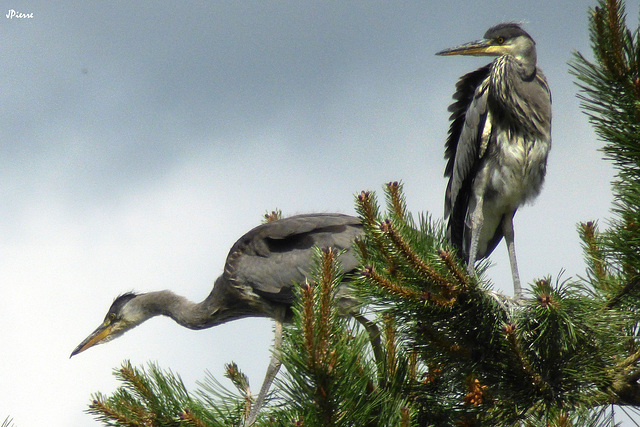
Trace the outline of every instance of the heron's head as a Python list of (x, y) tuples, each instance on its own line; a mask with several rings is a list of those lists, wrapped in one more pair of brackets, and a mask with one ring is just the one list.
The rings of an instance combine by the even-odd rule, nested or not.
[(136, 303), (136, 298), (140, 295), (133, 293), (126, 293), (116, 298), (109, 309), (102, 324), (73, 350), (70, 357), (82, 352), (87, 349), (95, 345), (107, 342), (118, 337), (143, 322), (149, 317), (140, 309), (140, 305)]
[(495, 26), (486, 31), (483, 39), (440, 51), (436, 55), (446, 56), (457, 55), (486, 56), (496, 56), (511, 55), (523, 61), (533, 61), (535, 64), (535, 43), (531, 36), (516, 23), (504, 23)]

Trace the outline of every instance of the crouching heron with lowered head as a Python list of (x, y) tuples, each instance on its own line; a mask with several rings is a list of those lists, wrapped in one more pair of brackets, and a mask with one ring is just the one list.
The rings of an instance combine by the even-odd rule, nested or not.
[[(308, 280), (312, 270), (314, 247), (332, 248), (342, 252), (338, 259), (345, 274), (354, 272), (359, 265), (352, 248), (354, 240), (363, 235), (361, 221), (355, 217), (338, 214), (308, 214), (299, 215), (262, 224), (248, 232), (235, 243), (228, 254), (223, 273), (216, 281), (210, 294), (203, 302), (195, 303), (168, 290), (138, 294), (127, 293), (118, 297), (111, 306), (102, 324), (72, 352), (73, 356), (97, 344), (103, 343), (121, 335), (152, 317), (159, 315), (169, 316), (179, 324), (190, 329), (206, 329), (226, 322), (248, 317), (266, 317), (275, 319), (274, 352), (258, 397), (245, 421), (245, 425), (251, 425), (254, 421), (280, 365), (278, 354), (282, 339), (282, 323), (290, 318), (294, 295), (293, 287)], [(379, 333), (377, 327), (358, 312), (356, 301), (350, 297), (347, 287), (343, 285), (338, 292), (338, 302), (348, 315), (352, 316), (365, 327), (370, 336), (376, 358), (380, 357)]]
[(518, 24), (506, 23), (491, 27), (481, 40), (441, 51), (437, 55), (497, 56), (491, 63), (460, 78), (453, 97), (455, 101), (449, 108), (451, 121), (445, 155), (447, 162), (445, 174), (449, 179), (445, 199), (445, 218), (448, 217), (447, 236), (450, 242), (467, 261), (469, 274), (474, 274), (476, 261), (488, 256), (500, 241), (505, 238), (511, 265), (515, 297), (520, 298), (522, 293), (515, 252), (513, 218), (517, 209), (525, 203), (533, 200), (541, 190), (546, 172), (547, 159), (551, 146), (551, 97), (546, 78), (536, 64), (537, 60), (535, 41)]

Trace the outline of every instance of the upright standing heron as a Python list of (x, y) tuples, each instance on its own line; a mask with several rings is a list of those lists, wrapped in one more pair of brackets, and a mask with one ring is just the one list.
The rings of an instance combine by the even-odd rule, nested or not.
[[(168, 316), (182, 326), (192, 329), (205, 329), (230, 321), (248, 317), (269, 317), (275, 320), (274, 352), (259, 395), (244, 423), (250, 426), (254, 421), (280, 365), (278, 354), (282, 339), (282, 323), (290, 318), (294, 295), (293, 287), (308, 280), (313, 266), (314, 247), (333, 248), (342, 252), (338, 259), (345, 274), (353, 272), (359, 265), (352, 248), (354, 240), (363, 234), (361, 221), (355, 217), (338, 214), (308, 214), (295, 216), (266, 223), (254, 228), (239, 239), (230, 250), (221, 276), (217, 279), (211, 292), (205, 300), (199, 303), (192, 302), (167, 290), (139, 294), (129, 293), (117, 297), (109, 309), (102, 324), (71, 352), (73, 356), (97, 344), (106, 342), (121, 335), (152, 317), (159, 315)], [(380, 357), (379, 333), (375, 325), (358, 313), (356, 302), (343, 285), (338, 292), (340, 308), (364, 325), (371, 338), (376, 358)]]
[(516, 23), (505, 23), (490, 28), (484, 35), (484, 39), (441, 51), (437, 55), (497, 56), (491, 63), (463, 76), (457, 84), (453, 103), (449, 108), (451, 121), (445, 155), (447, 162), (445, 176), (449, 178), (445, 199), (445, 218), (448, 217), (447, 234), (449, 241), (467, 261), (469, 274), (474, 274), (476, 261), (488, 256), (504, 236), (509, 255), (513, 279), (515, 298), (522, 296), (514, 243), (513, 217), (520, 206), (536, 197), (541, 190), (546, 171), (547, 159), (551, 146), (551, 94), (545, 77), (536, 64), (537, 57), (534, 39)]

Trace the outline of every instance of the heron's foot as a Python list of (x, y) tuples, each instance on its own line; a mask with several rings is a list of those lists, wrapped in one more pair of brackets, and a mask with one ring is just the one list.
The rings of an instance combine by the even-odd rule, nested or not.
[(514, 295), (513, 299), (515, 300), (519, 300), (523, 298), (523, 296), (521, 284), (518, 272), (516, 269), (513, 273), (513, 277)]
[(476, 276), (475, 266), (475, 262), (471, 262), (473, 263), (468, 263), (467, 268), (467, 273), (470, 278), (475, 278)]
[(511, 314), (516, 310), (524, 306), (524, 300), (522, 295), (512, 297), (493, 291), (487, 291), (490, 296), (495, 300), (506, 313)]
[(516, 301), (522, 301), (523, 297), (522, 290), (520, 286), (515, 287), (514, 285), (514, 295), (513, 300)]

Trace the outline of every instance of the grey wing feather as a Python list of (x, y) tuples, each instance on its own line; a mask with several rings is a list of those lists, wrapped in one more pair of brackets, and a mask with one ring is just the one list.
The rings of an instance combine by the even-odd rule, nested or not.
[(490, 135), (485, 132), (491, 128), (486, 128), (488, 112), (488, 94), (486, 81), (490, 71), (490, 64), (462, 77), (456, 85), (455, 102), (448, 108), (452, 113), (450, 118), (452, 121), (446, 146), (445, 157), (448, 161), (445, 171), (445, 176), (449, 177), (445, 200), (445, 218), (449, 218), (447, 233), (450, 243), (463, 252), (465, 233), (465, 222), (470, 194), (474, 175), (479, 166), (482, 156), (486, 150)]
[(531, 108), (536, 116), (535, 119), (538, 123), (543, 123), (547, 125), (546, 131), (550, 134), (546, 135), (551, 139), (552, 108), (551, 110), (552, 99), (551, 92), (546, 78), (540, 69), (537, 69), (536, 76), (536, 80), (539, 90), (531, 91), (531, 103), (533, 108)]
[(270, 301), (289, 304), (293, 301), (293, 285), (306, 281), (313, 266), (313, 247), (331, 247), (339, 250), (348, 249), (339, 259), (345, 272), (355, 269), (358, 263), (351, 247), (356, 237), (362, 235), (362, 226), (359, 219), (348, 215), (332, 214), (310, 214), (291, 217), (260, 225), (243, 236), (231, 249), (225, 269), (225, 275), (235, 286), (250, 287), (253, 292)]

